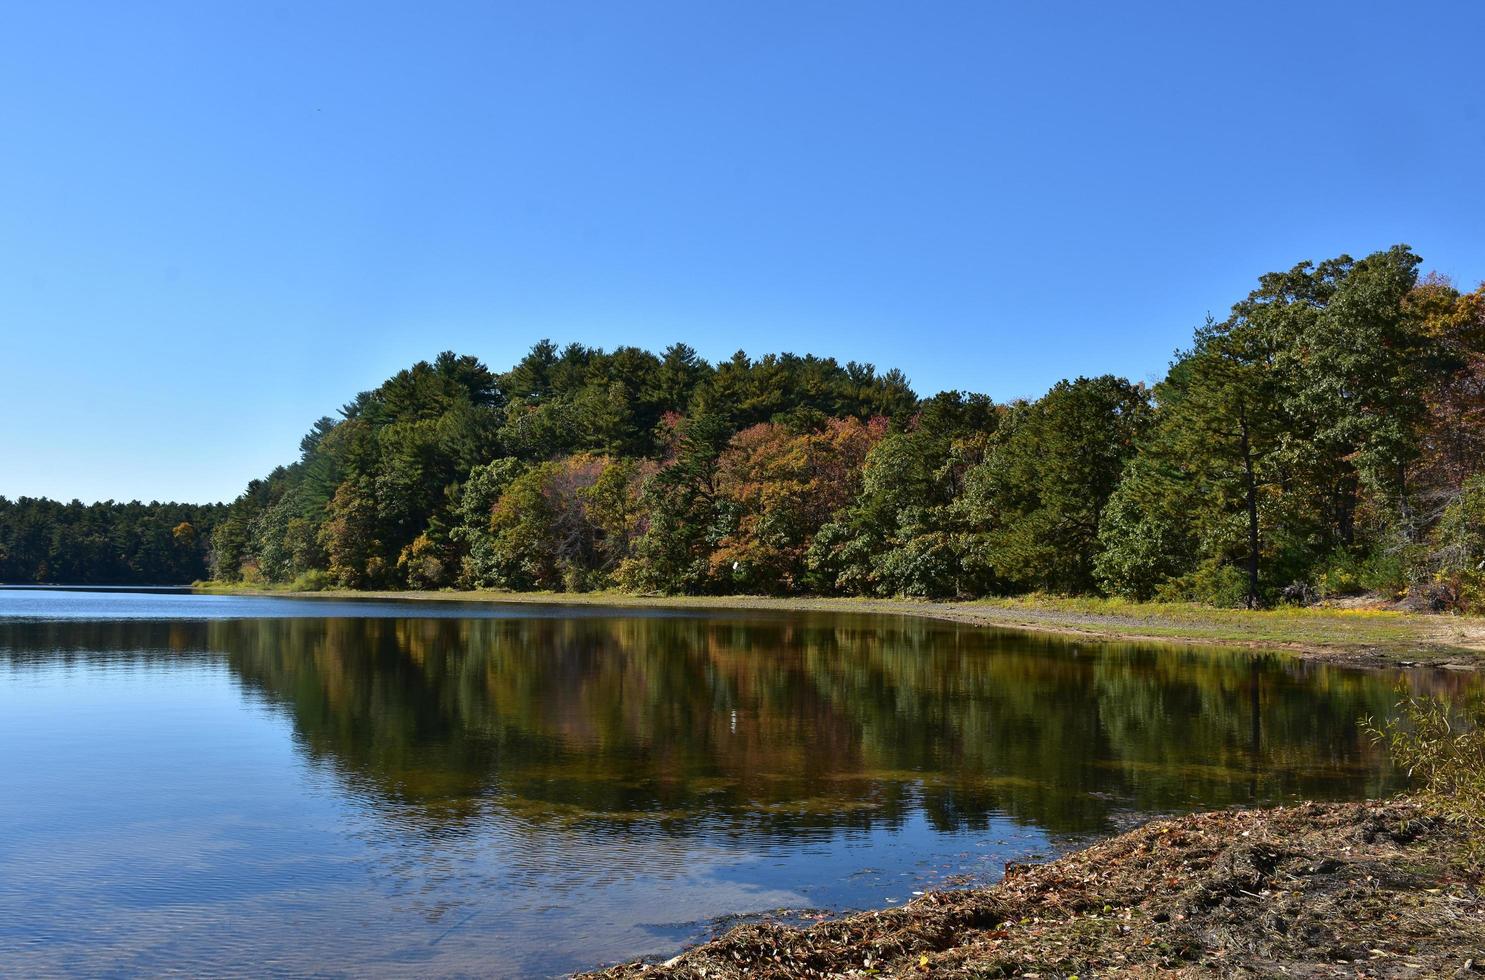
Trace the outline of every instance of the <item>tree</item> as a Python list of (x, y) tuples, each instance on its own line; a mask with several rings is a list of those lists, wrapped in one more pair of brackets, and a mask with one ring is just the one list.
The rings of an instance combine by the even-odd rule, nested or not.
[[(1261, 276), (1258, 287), (1222, 322), (1208, 322), (1155, 391), (1157, 418), (1126, 492), (1122, 487), (1100, 537), (1110, 555), (1098, 565), (1105, 585), (1126, 594), (1147, 595), (1163, 585), (1138, 579), (1141, 573), (1186, 579), (1190, 597), (1209, 598), (1226, 590), (1221, 569), (1233, 565), (1242, 568), (1244, 605), (1259, 605), (1293, 583), (1307, 589), (1336, 550), (1367, 546), (1358, 536), (1357, 515), (1369, 496), (1395, 515), (1405, 507), (1405, 475), (1417, 446), (1410, 434), (1423, 414), (1423, 380), (1437, 362), (1432, 345), (1404, 304), (1415, 284), (1417, 259), (1404, 245), (1356, 261), (1347, 256)], [(1158, 533), (1174, 541), (1177, 519), (1192, 526), (1180, 549), (1191, 548), (1180, 574), (1146, 554), (1141, 539)]]
[(1432, 278), (1419, 285), (1407, 298), (1408, 311), (1434, 346), (1436, 356), (1423, 387), (1424, 412), (1412, 437), (1417, 446), (1417, 459), (1409, 479), (1410, 499), (1424, 508), (1418, 519), (1421, 524), (1431, 524), (1459, 495), (1465, 482), (1479, 470), (1485, 458), (1485, 284), (1469, 294), (1461, 294), (1445, 280)]
[[(1264, 510), (1268, 491), (1280, 481), (1276, 458), (1287, 429), (1280, 399), (1271, 332), (1237, 316), (1222, 323), (1209, 320), (1190, 350), (1176, 359), (1165, 381), (1155, 388), (1156, 419), (1100, 525), (1100, 541), (1105, 552), (1094, 565), (1099, 577), (1110, 591), (1142, 598), (1150, 596), (1162, 579), (1193, 570), (1200, 558), (1219, 565), (1241, 558), (1245, 569), (1244, 604), (1259, 604)], [(1164, 542), (1163, 553), (1151, 552), (1155, 541)], [(1191, 597), (1217, 601), (1218, 595), (1208, 594)]]
[(520, 460), (504, 457), (472, 468), (456, 495), (455, 521), (450, 537), (462, 555), (459, 582), (466, 587), (485, 588), (498, 585), (501, 581), (500, 557), (496, 553), (491, 519), (496, 505), (512, 482), (523, 472), (524, 465)]
[(1403, 244), (1356, 261), (1344, 255), (1312, 267), (1306, 262), (1287, 272), (1262, 276), (1260, 288), (1233, 309), (1233, 321), (1246, 331), (1266, 334), (1263, 345), (1273, 358), (1273, 373), (1286, 424), (1281, 450), (1288, 473), (1308, 484), (1325, 527), (1325, 546), (1350, 546), (1356, 542), (1356, 515), (1364, 494), (1380, 495), (1398, 507), (1405, 487), (1404, 474), (1415, 453), (1414, 430), (1423, 413), (1423, 381), (1433, 355), (1428, 338), (1404, 306), (1416, 283), (1419, 258)]
[(666, 348), (662, 355), (661, 362), (653, 378), (647, 399), (662, 416), (667, 413), (683, 413), (688, 408), (697, 389), (705, 383), (712, 373), (710, 365), (691, 347), (682, 343), (676, 343)]
[(1111, 376), (1060, 382), (1038, 402), (1016, 406), (1002, 422), (980, 465), (971, 469), (955, 506), (957, 519), (965, 526), (965, 568), (1016, 588), (1035, 588), (1064, 592), (1084, 592), (1093, 589), (1100, 519), (1149, 416), (1148, 395), (1142, 386)]
[(1416, 281), (1417, 257), (1400, 245), (1356, 260), (1346, 256), (1264, 275), (1223, 320), (1207, 322), (1153, 390), (1110, 376), (1063, 381), (1037, 400), (999, 407), (986, 396), (946, 391), (920, 401), (901, 372), (809, 354), (735, 354), (714, 367), (683, 343), (661, 352), (539, 341), (511, 370), (496, 375), (473, 357), (445, 353), (400, 372), (345, 404), (340, 422), (321, 418), (301, 441), (299, 458), (254, 481), (221, 512), (136, 518), (130, 504), (0, 507), (0, 574), (26, 578), (128, 578), (140, 568), (182, 570), (208, 555), (216, 577), (288, 582), (315, 573), (358, 587), (466, 585), (582, 589), (611, 585), (667, 592), (807, 592), (948, 597), (1044, 590), (1255, 605), (1412, 581), (1420, 595), (1464, 573), (1451, 556), (1462, 553), (1485, 446), (1485, 291), (1464, 295), (1443, 280)]
[(371, 489), (367, 482), (348, 480), (338, 488), (329, 508), (329, 518), (319, 532), (328, 560), (328, 570), (333, 580), (349, 589), (376, 586), (382, 582), (387, 566), (383, 543), (377, 536), (377, 509)]
[(593, 483), (580, 491), (586, 514), (596, 533), (594, 569), (604, 584), (608, 584), (623, 563), (630, 558), (641, 527), (643, 481), (655, 471), (654, 465), (629, 459), (609, 460)]
[(734, 435), (718, 463), (717, 483), (723, 533), (710, 560), (712, 576), (740, 590), (773, 593), (800, 591), (808, 577), (807, 555), (817, 530), (853, 500), (861, 483), (861, 471), (868, 452), (886, 433), (885, 419), (864, 423), (852, 418), (827, 421), (819, 432), (795, 433), (782, 424), (762, 423)]
[(917, 426), (910, 431), (889, 434), (872, 448), (863, 465), (861, 491), (854, 502), (819, 530), (811, 545), (809, 560), (813, 580), (826, 589), (856, 594), (881, 595), (944, 596), (958, 593), (961, 574), (953, 536), (947, 528), (946, 509), (953, 495), (947, 469), (953, 441), (946, 435)]
[(645, 481), (643, 495), (645, 515), (632, 558), (620, 568), (620, 581), (633, 588), (674, 593), (696, 593), (708, 590), (712, 584), (710, 553), (720, 537), (716, 510), (718, 461), (730, 431), (725, 419), (714, 414), (685, 418), (672, 416), (665, 420), (667, 457), (658, 470)]
[(0, 496), (0, 582), (103, 584), (169, 584), (188, 583), (208, 576), (212, 537), (227, 514), (226, 506), (132, 501), (127, 502), (67, 503), (41, 498), (21, 497), (12, 501)]
[[(605, 584), (623, 545), (609, 538), (609, 532), (624, 533), (611, 522), (622, 519), (611, 496), (618, 492), (612, 479), (595, 492), (614, 464), (606, 458), (580, 454), (525, 469), (508, 481), (488, 512), (488, 538), (482, 543), (477, 576), (480, 584), (516, 589), (544, 589), (580, 591)], [(597, 496), (601, 518), (589, 509)]]

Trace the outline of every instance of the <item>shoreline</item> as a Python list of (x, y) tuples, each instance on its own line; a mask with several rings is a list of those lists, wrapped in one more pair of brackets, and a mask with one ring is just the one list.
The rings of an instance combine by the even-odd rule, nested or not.
[(1302, 608), (1251, 611), (1184, 604), (1123, 602), (1111, 600), (1046, 598), (988, 599), (958, 602), (847, 597), (686, 596), (643, 595), (613, 591), (582, 593), (472, 591), (432, 591), (350, 590), (298, 591), (215, 583), (197, 583), (197, 593), (303, 598), (489, 603), (511, 605), (553, 605), (734, 611), (824, 612), (842, 614), (904, 616), (990, 628), (1057, 635), (1097, 642), (1171, 643), (1284, 652), (1304, 659), (1362, 667), (1427, 667), (1468, 670), (1485, 669), (1485, 618), (1419, 614), (1374, 609)]
[(1002, 882), (984, 889), (930, 892), (903, 906), (864, 912), (802, 928), (769, 922), (744, 925), (659, 963), (641, 960), (598, 969), (586, 978), (794, 978), (850, 975), (966, 977), (1227, 976), (1485, 977), (1485, 935), (1485, 894), (1480, 869), (1467, 863), (1465, 832), (1404, 799), (1355, 803), (1307, 803), (1265, 810), (1218, 810), (1150, 823), (1046, 864), (1008, 866)]

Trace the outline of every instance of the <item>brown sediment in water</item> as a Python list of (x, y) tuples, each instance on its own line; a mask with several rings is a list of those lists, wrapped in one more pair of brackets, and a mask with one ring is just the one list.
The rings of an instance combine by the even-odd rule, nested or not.
[(863, 913), (801, 929), (769, 922), (745, 925), (663, 963), (635, 962), (592, 973), (590, 977), (793, 978), (834, 976), (1087, 978), (1108, 976), (1239, 977), (1485, 977), (1485, 892), (1480, 869), (1467, 863), (1465, 832), (1406, 800), (1212, 812), (1154, 822), (1048, 864), (1011, 866), (1001, 884), (986, 889), (929, 893), (900, 908)]

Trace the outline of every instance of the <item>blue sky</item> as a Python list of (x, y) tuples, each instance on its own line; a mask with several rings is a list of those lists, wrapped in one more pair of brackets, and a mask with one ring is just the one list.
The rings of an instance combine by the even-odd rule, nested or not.
[(1485, 89), (1479, 69), (1485, 4), (789, 3), (398, 3), (77, 3), (10, 3), (0, 17), (0, 494), (90, 499), (231, 499), (250, 478), (292, 458), (308, 424), (410, 362), (453, 348), (503, 370), (539, 337), (598, 345), (691, 343), (709, 358), (791, 349), (902, 367), (920, 392), (972, 388), (1001, 399), (1037, 395), (1061, 377), (1111, 372), (1153, 380), (1208, 312), (1220, 314), (1269, 268), (1407, 242), (1436, 270), (1471, 288), (1485, 276)]

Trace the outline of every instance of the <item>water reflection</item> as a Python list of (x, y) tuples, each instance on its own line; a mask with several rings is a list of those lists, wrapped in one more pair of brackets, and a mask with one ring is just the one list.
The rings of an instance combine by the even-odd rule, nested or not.
[(229, 621), (206, 624), (203, 647), (222, 652), (243, 683), (289, 708), (306, 748), (371, 794), (428, 805), (430, 819), (456, 823), (472, 801), (497, 795), (510, 810), (533, 820), (587, 820), (595, 833), (644, 820), (681, 834), (699, 819), (788, 833), (811, 827), (893, 825), (920, 807), (939, 829), (982, 828), (989, 814), (1003, 812), (1058, 833), (1100, 831), (1116, 807), (1162, 810), (1284, 798), (1383, 792), (1389, 788), (1378, 754), (1354, 729), (1357, 716), (1385, 711), (1392, 697), (1388, 678), (1319, 666), (1174, 649), (1082, 647), (1054, 640), (890, 621), (781, 623), (590, 619), (586, 620), (343, 620)]
[[(812, 827), (892, 825), (918, 807), (942, 830), (983, 827), (988, 814), (1003, 812), (1055, 832), (1097, 832), (1116, 809), (1165, 810), (1304, 796), (1323, 797), (1385, 792), (1391, 786), (1378, 753), (1354, 728), (1357, 716), (1387, 711), (1394, 677), (1285, 660), (1173, 648), (1082, 646), (1053, 639), (905, 621), (816, 619), (788, 622), (681, 619), (311, 619), (22, 623), (0, 627), (0, 653), (13, 665), (105, 658), (224, 659), (244, 687), (287, 709), (305, 751), (371, 798), (418, 804), (442, 831), (466, 821), (490, 798), (530, 821), (586, 821), (595, 834), (642, 821), (682, 834), (700, 822), (790, 833)], [(1464, 684), (1463, 679), (1417, 673), (1413, 684)]]
[[(267, 757), (277, 743), (255, 734), (251, 754), (201, 721), (180, 730), (207, 740), (195, 750), (154, 733), (137, 738), (167, 763), (149, 784), (195, 802), (169, 818), (218, 828), (212, 842), (194, 843), (173, 823), (173, 846), (197, 848), (209, 879), (259, 879), (265, 898), (234, 913), (236, 942), (252, 948), (247, 920), (273, 923), (340, 906), (400, 910), (424, 924), (353, 940), (362, 957), (345, 959), (346, 923), (327, 924), (284, 969), (322, 969), (327, 956), (352, 972), (549, 972), (677, 944), (697, 917), (797, 903), (839, 906), (877, 903), (952, 870), (992, 871), (1005, 859), (1113, 829), (1132, 815), (1238, 803), (1383, 794), (1396, 785), (1377, 749), (1355, 730), (1358, 716), (1386, 712), (1397, 680), (1436, 691), (1472, 682), (1459, 674), (1360, 672), (1284, 659), (1175, 648), (1094, 645), (903, 619), (826, 616), (608, 618), (297, 618), (0, 620), (0, 694), (30, 684), (62, 705), (117, 673), (149, 681), (111, 702), (124, 718), (142, 691), (224, 674), (236, 689), (209, 717), (265, 711), (289, 724), (299, 777), (280, 755), (267, 759), (247, 804), (204, 778), (213, 760)], [(0, 811), (12, 839), (0, 868), (66, 898), (55, 856), (24, 845), (45, 835), (20, 803)], [(84, 778), (54, 746), (68, 719), (37, 711), (29, 724), (55, 727), (18, 772), (33, 788)], [(74, 853), (86, 857), (100, 827), (121, 815), (71, 811)], [(156, 967), (172, 942), (162, 938), (142, 960), (74, 959), (85, 968)], [(58, 917), (56, 907), (28, 913), (17, 905), (12, 938)], [(115, 811), (154, 806), (117, 777)], [(139, 878), (126, 861), (93, 873)], [(75, 901), (128, 906), (116, 892)], [(231, 862), (212, 863), (223, 838), (231, 838)], [(243, 836), (243, 810), (267, 829)], [(254, 786), (251, 771), (218, 775)], [(59, 963), (34, 950), (33, 967)]]

